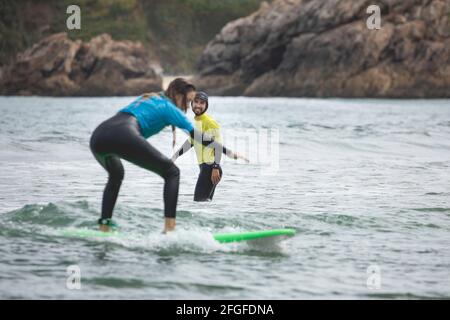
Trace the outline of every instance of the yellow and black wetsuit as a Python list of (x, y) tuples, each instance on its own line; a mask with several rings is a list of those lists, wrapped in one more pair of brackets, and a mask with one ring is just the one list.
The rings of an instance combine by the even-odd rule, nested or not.
[[(209, 148), (189, 137), (177, 153), (179, 157), (181, 155), (192, 147), (194, 147), (200, 169), (200, 171), (196, 185), (194, 195), (194, 201), (209, 201), (213, 198), (216, 186), (212, 183), (211, 178), (212, 170), (215, 168), (219, 170), (221, 178), (223, 173), (222, 169), (220, 165), (221, 154), (220, 150), (216, 150), (213, 148)], [(220, 130), (220, 125), (210, 116), (206, 112), (200, 115), (195, 117), (195, 126), (198, 131), (206, 134), (214, 139), (214, 141), (221, 143), (222, 141)]]

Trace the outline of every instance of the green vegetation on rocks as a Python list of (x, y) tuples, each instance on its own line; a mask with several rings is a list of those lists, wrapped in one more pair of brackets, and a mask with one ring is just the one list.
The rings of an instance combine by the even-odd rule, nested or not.
[[(70, 38), (88, 41), (93, 37), (103, 33), (108, 33), (116, 40), (129, 40), (142, 42), (148, 50), (150, 56), (160, 61), (166, 73), (190, 73), (194, 71), (197, 61), (205, 46), (221, 29), (228, 22), (257, 10), (262, 0), (138, 0), (43, 0), (39, 1), (23, 0), (1, 0), (0, 5), (0, 66), (11, 63), (17, 53), (22, 51), (44, 37), (59, 32), (67, 32)], [(80, 6), (81, 10), (81, 30), (68, 30), (66, 26), (66, 8), (73, 4)]]

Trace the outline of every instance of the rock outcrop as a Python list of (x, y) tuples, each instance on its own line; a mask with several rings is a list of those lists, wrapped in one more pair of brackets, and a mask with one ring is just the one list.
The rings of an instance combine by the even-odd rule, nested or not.
[(0, 82), (0, 93), (7, 95), (38, 95), (61, 96), (113, 96), (134, 95), (150, 91), (161, 90), (162, 86), (161, 67), (151, 62), (143, 45), (139, 42), (123, 41), (115, 41), (106, 33), (91, 39), (87, 44), (79, 40), (73, 41), (67, 37), (67, 33), (58, 33), (43, 39), (33, 46), (17, 56), (16, 61), (11, 65), (4, 68)]
[[(199, 61), (199, 76), (195, 79), (196, 85), (212, 94), (223, 95), (270, 96), (351, 97), (431, 98), (438, 97), (450, 97), (450, 0), (381, 0), (374, 2), (370, 0), (277, 0), (270, 4), (264, 3), (258, 11), (247, 17), (231, 22), (208, 44)], [(365, 24), (368, 18), (367, 7), (376, 3), (381, 9), (381, 30), (370, 30)]]

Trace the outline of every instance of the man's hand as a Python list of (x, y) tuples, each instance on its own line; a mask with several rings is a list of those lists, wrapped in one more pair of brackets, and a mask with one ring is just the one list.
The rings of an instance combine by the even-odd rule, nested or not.
[(247, 163), (251, 162), (245, 157), (236, 152), (234, 154), (234, 159), (241, 159), (245, 161)]
[(212, 169), (211, 180), (214, 185), (217, 185), (219, 182), (221, 178), (220, 176), (220, 172), (219, 169), (215, 168), (216, 169)]
[(235, 152), (228, 150), (229, 151), (225, 154), (230, 158), (231, 158), (235, 160), (240, 159), (244, 160), (247, 163), (251, 162), (245, 157), (236, 152)]

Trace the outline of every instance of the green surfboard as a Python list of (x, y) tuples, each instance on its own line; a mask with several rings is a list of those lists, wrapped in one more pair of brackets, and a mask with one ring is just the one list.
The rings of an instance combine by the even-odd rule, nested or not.
[(273, 229), (271, 230), (256, 231), (248, 232), (228, 233), (224, 233), (214, 234), (214, 239), (221, 243), (237, 242), (244, 241), (255, 240), (264, 238), (281, 236), (286, 237), (290, 237), (295, 235), (295, 229)]
[[(221, 243), (225, 243), (247, 241), (260, 239), (264, 238), (275, 237), (290, 237), (295, 235), (295, 229), (273, 229), (271, 230), (256, 231), (246, 232), (224, 233), (212, 234), (215, 240)], [(97, 230), (88, 229), (72, 228), (67, 229), (63, 229), (60, 234), (69, 237), (96, 238), (119, 237), (123, 236), (126, 234), (116, 231), (108, 232), (104, 232)]]

